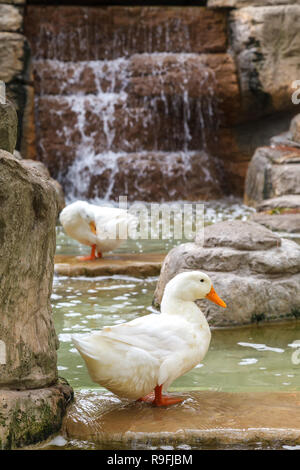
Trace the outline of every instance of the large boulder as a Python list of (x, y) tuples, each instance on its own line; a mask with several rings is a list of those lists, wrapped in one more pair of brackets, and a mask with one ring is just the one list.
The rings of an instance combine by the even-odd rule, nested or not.
[(33, 442), (42, 436), (43, 438), (57, 430), (67, 403), (71, 396), (71, 388), (66, 384), (62, 389), (56, 386), (58, 381), (56, 352), (58, 342), (53, 323), (50, 299), (53, 277), (55, 245), (55, 225), (57, 213), (57, 198), (55, 190), (49, 178), (31, 169), (8, 152), (0, 150), (0, 310), (1, 314), (0, 331), (0, 447), (11, 447)]
[(300, 314), (300, 246), (293, 241), (282, 239), (264, 227), (254, 222), (229, 221), (219, 223), (205, 228), (204, 239), (199, 233), (194, 243), (183, 244), (172, 249), (165, 259), (155, 293), (154, 304), (159, 306), (167, 282), (180, 272), (195, 270), (205, 271), (211, 277), (214, 286), (219, 295), (227, 304), (227, 309), (223, 309), (206, 300), (200, 301), (200, 306), (212, 326), (230, 326), (247, 324), (263, 320), (268, 321), (297, 318)]
[(2, 317), (0, 328), (0, 339), (5, 343), (6, 361), (0, 367), (0, 387), (16, 389), (37, 388), (53, 384), (57, 380), (56, 357), (57, 339), (54, 328), (50, 301), (53, 273), (53, 264), (55, 249), (55, 224), (57, 211), (56, 194), (48, 179), (27, 169), (21, 162), (6, 152), (0, 150), (0, 199), (1, 203), (0, 216), (1, 261), (0, 272), (0, 309)]

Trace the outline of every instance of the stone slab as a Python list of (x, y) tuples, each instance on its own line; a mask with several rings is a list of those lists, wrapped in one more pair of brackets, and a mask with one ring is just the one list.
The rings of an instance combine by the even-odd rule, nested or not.
[(149, 404), (143, 403), (121, 401), (115, 396), (102, 394), (98, 391), (86, 392), (77, 392), (75, 402), (69, 409), (63, 424), (63, 432), (67, 438), (83, 440), (100, 444), (109, 448), (121, 446), (144, 445), (148, 447), (152, 445), (169, 445), (176, 446), (182, 444), (199, 447), (206, 445), (219, 446), (258, 443), (272, 447), (282, 444), (288, 444), (295, 445), (300, 443), (300, 416), (298, 412), (300, 403), (300, 392), (284, 392), (230, 393), (206, 391), (188, 392), (179, 395), (185, 398), (183, 403), (165, 408), (156, 408)]
[(148, 253), (143, 254), (129, 254), (107, 255), (100, 259), (93, 261), (80, 261), (76, 256), (56, 255), (55, 260), (55, 272), (60, 275), (73, 277), (78, 276), (83, 276), (94, 277), (102, 275), (112, 275), (117, 274), (138, 276), (139, 277), (154, 276), (159, 275), (162, 264), (166, 254)]

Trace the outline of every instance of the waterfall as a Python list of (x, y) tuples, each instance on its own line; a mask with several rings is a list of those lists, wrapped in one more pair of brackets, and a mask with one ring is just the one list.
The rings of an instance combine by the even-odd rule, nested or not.
[[(216, 138), (218, 123), (218, 101), (215, 95), (215, 71), (209, 66), (208, 55), (191, 52), (189, 28), (182, 24), (180, 18), (150, 28), (142, 25), (127, 30), (126, 34), (105, 24), (100, 30), (85, 23), (85, 15), (91, 15), (89, 7), (81, 9), (80, 22), (56, 35), (42, 21), (39, 26), (33, 59), (36, 95), (36, 115), (39, 158), (46, 163), (52, 173), (63, 185), (68, 199), (83, 198), (108, 200), (117, 198), (119, 194), (128, 194), (130, 199), (187, 199), (208, 198), (220, 195), (220, 190), (216, 160), (209, 154), (209, 141)], [(112, 33), (106, 50), (100, 37), (108, 36), (108, 30)]]

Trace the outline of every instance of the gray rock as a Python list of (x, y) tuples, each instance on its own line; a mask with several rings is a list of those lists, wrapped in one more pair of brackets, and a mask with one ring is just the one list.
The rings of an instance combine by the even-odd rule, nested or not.
[(56, 193), (58, 215), (65, 206), (65, 201), (64, 192), (62, 187), (59, 182), (51, 177), (48, 168), (42, 162), (35, 160), (27, 159), (23, 159), (22, 162), (23, 166), (44, 177), (48, 179), (51, 184), (54, 188)]
[(48, 178), (29, 170), (24, 164), (5, 151), (0, 151), (0, 271), (0, 309), (1, 313), (0, 336), (4, 359), (0, 365), (0, 388), (13, 389), (23, 389), (44, 387), (55, 383), (57, 379), (56, 358), (56, 350), (58, 343), (53, 323), (50, 301), (54, 264), (55, 242), (55, 225), (57, 213), (56, 193)]
[(50, 299), (53, 277), (55, 245), (55, 225), (57, 213), (57, 198), (55, 190), (48, 177), (27, 167), (23, 160), (19, 160), (8, 152), (0, 150), (0, 310), (1, 314), (0, 331), (0, 448), (9, 449), (34, 443), (59, 430), (67, 404), (72, 398), (72, 389), (68, 384), (58, 380), (56, 351), (58, 343), (53, 323)]
[[(267, 321), (294, 318), (300, 316), (300, 246), (291, 240), (281, 239), (270, 231), (264, 228), (262, 233), (258, 224), (233, 221), (215, 224), (215, 232), (221, 234), (219, 239), (222, 244), (222, 232), (226, 233), (226, 240), (228, 240), (230, 232), (233, 240), (237, 240), (237, 234), (241, 231), (241, 239), (244, 240), (248, 225), (258, 228), (258, 240), (263, 240), (261, 233), (265, 234), (266, 239), (265, 250), (262, 243), (258, 243), (250, 234), (249, 239), (254, 242), (240, 243), (236, 242), (235, 247), (221, 245), (202, 247), (194, 243), (184, 244), (174, 248), (170, 251), (164, 261), (154, 297), (154, 304), (159, 306), (166, 283), (180, 272), (198, 269), (205, 272), (211, 277), (214, 286), (219, 295), (227, 304), (227, 309), (223, 309), (206, 300), (199, 302), (201, 308), (207, 317), (210, 324), (216, 326), (225, 326), (242, 325), (261, 320)], [(235, 248), (249, 246), (249, 250)], [(245, 228), (241, 228), (241, 224), (245, 224)], [(208, 235), (208, 240), (214, 239)], [(255, 245), (259, 249), (252, 249)], [(208, 230), (213, 231), (209, 226)], [(275, 240), (279, 241), (274, 245)]]
[(273, 136), (269, 141), (270, 145), (274, 147), (279, 146), (293, 147), (298, 148), (300, 149), (300, 143), (299, 143), (294, 140), (293, 139), (291, 131), (289, 129), (289, 131), (281, 133), (281, 134)]
[(288, 195), (284, 195), (276, 198), (268, 199), (265, 200), (258, 204), (256, 208), (258, 212), (277, 210), (278, 210), (279, 213), (281, 209), (300, 209), (300, 195), (297, 195), (292, 194)]
[(284, 146), (278, 146), (276, 147), (261, 147), (257, 149), (249, 165), (246, 178), (244, 199), (246, 204), (255, 207), (264, 200), (289, 194), (300, 194), (300, 149)]
[(292, 214), (277, 214), (277, 215), (261, 213), (251, 215), (251, 219), (259, 224), (260, 224), (273, 231), (285, 232), (290, 233), (300, 233), (300, 213)]
[[(264, 250), (281, 244), (280, 238), (254, 222), (243, 222), (238, 220), (236, 221), (227, 221), (205, 227), (204, 238), (204, 247), (228, 247), (240, 250)], [(198, 233), (195, 240), (195, 244), (202, 244), (202, 237)]]
[(24, 64), (25, 42), (25, 37), (21, 34), (13, 32), (0, 32), (0, 79), (7, 83), (8, 83), (24, 74)]
[[(232, 41), (232, 49), (236, 57), (243, 103), (243, 109), (248, 115), (257, 116), (267, 115), (275, 111), (296, 111), (296, 106), (292, 103), (291, 97), (295, 90), (291, 87), (293, 82), (299, 79), (299, 62), (297, 58), (300, 52), (300, 31), (299, 27), (300, 17), (300, 5), (296, 2), (277, 1), (261, 2), (255, 1), (254, 5), (259, 3), (258, 7), (250, 6), (234, 10), (230, 14), (229, 23)], [(242, 6), (242, 1), (237, 1), (235, 5)], [(263, 5), (274, 5), (281, 3), (276, 6), (260, 6)]]
[(290, 130), (293, 141), (294, 141), (300, 144), (300, 114), (297, 114), (292, 120), (290, 126)]
[(15, 108), (12, 103), (8, 102), (5, 104), (0, 104), (0, 148), (7, 151), (11, 153), (14, 151), (16, 143), (17, 137), (17, 114)]

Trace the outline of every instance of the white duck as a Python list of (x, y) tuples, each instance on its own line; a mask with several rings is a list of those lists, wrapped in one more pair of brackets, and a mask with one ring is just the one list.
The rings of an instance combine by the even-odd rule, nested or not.
[[(164, 406), (180, 402), (183, 399), (167, 396), (163, 396), (162, 391), (167, 389), (174, 380), (199, 364), (207, 353), (211, 337), (210, 328), (204, 315), (196, 304), (194, 300), (206, 298), (225, 308), (225, 303), (216, 293), (208, 276), (200, 271), (192, 271), (178, 274), (167, 283), (161, 304), (161, 314), (151, 314), (138, 318), (126, 323), (104, 328), (102, 330), (89, 335), (76, 336), (72, 338), (76, 347), (85, 361), (92, 380), (119, 396), (134, 400), (149, 401), (158, 406)], [(154, 389), (154, 396), (149, 395)]]
[(76, 201), (63, 209), (60, 215), (60, 221), (65, 231), (70, 237), (75, 239), (85, 245), (91, 246), (91, 252), (90, 256), (80, 257), (81, 260), (93, 260), (102, 257), (102, 253), (114, 250), (122, 243), (126, 237), (129, 224), (137, 224), (137, 218), (129, 213), (125, 210), (111, 207), (98, 206), (82, 201)]

